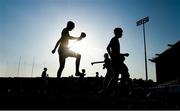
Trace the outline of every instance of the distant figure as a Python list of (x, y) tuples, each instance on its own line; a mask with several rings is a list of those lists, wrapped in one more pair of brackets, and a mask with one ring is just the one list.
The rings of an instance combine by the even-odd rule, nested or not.
[(63, 29), (61, 35), (61, 37), (57, 42), (54, 49), (52, 51), (53, 55), (55, 52), (57, 47), (59, 46), (58, 52), (59, 56), (59, 60), (60, 66), (57, 73), (57, 78), (60, 78), (65, 65), (65, 61), (67, 57), (75, 57), (76, 59), (76, 71), (75, 75), (77, 76), (81, 76), (82, 73), (80, 73), (79, 68), (81, 56), (79, 53), (74, 52), (70, 50), (68, 46), (69, 40), (78, 40), (78, 41), (85, 37), (86, 35), (86, 34), (82, 32), (80, 36), (81, 37), (76, 37), (70, 36), (69, 31), (72, 31), (74, 29), (75, 25), (72, 21), (69, 21), (67, 24), (66, 28)]
[(125, 86), (126, 82), (130, 81), (129, 80), (130, 75), (129, 74), (127, 66), (124, 63), (125, 57), (123, 56), (129, 56), (129, 54), (127, 53), (124, 54), (120, 53), (120, 45), (119, 38), (122, 38), (122, 34), (123, 32), (122, 28), (115, 28), (114, 31), (115, 36), (113, 37), (107, 47), (107, 51), (111, 58), (112, 64), (113, 73), (113, 77), (110, 82), (108, 87), (111, 88), (116, 86), (117, 84), (118, 78), (120, 73), (121, 75), (121, 85), (124, 86)]
[(48, 77), (47, 70), (47, 68), (44, 68), (44, 72), (43, 70), (41, 77), (44, 78)]
[(105, 53), (104, 56), (104, 61), (94, 62), (90, 63), (93, 65), (94, 64), (101, 63), (105, 63), (103, 65), (103, 69), (107, 68), (105, 69), (107, 69), (107, 74), (106, 72), (105, 79), (104, 80), (100, 91), (97, 92), (99, 93), (103, 93), (108, 85), (108, 84), (113, 76), (112, 68), (111, 65), (111, 61), (108, 55), (108, 53)]
[(86, 73), (85, 69), (82, 69), (82, 75), (81, 73), (80, 78), (84, 78), (85, 74), (86, 76), (85, 71)]
[(99, 78), (99, 72), (96, 72), (96, 76), (94, 77)]

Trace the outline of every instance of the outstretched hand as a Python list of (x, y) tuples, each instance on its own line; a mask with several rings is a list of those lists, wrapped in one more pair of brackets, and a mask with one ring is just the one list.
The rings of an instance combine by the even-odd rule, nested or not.
[(55, 53), (55, 49), (53, 49), (52, 51), (53, 55)]
[(86, 35), (83, 31), (80, 36), (77, 40), (79, 41), (84, 38), (86, 37)]
[(129, 53), (125, 53), (124, 56), (128, 57), (129, 55)]
[(80, 38), (85, 38), (86, 36), (86, 35), (83, 31), (80, 36)]

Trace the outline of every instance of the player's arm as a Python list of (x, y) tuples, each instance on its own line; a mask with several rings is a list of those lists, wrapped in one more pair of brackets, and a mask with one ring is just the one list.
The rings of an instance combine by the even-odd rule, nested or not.
[(81, 37), (74, 37), (69, 35), (69, 38), (73, 40), (80, 40), (85, 37), (86, 37), (86, 35), (83, 31), (80, 36)]
[(80, 38), (78, 37), (77, 37), (69, 36), (69, 39), (74, 40), (76, 40)]
[(121, 53), (121, 55), (128, 57), (129, 55), (129, 53)]
[(53, 50), (52, 51), (53, 55), (54, 54), (57, 48), (61, 41), (61, 37), (57, 42)]

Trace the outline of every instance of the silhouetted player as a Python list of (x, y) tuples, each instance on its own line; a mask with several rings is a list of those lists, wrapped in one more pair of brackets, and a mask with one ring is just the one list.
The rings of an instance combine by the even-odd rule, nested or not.
[(115, 36), (112, 38), (108, 46), (107, 47), (107, 51), (109, 54), (111, 58), (112, 63), (113, 75), (114, 73), (113, 77), (110, 82), (108, 87), (115, 86), (118, 80), (119, 74), (121, 74), (121, 83), (123, 87), (127, 81), (128, 83), (129, 79), (129, 75), (130, 77), (127, 66), (124, 63), (125, 57), (123, 56), (129, 56), (129, 54), (127, 53), (124, 54), (120, 53), (120, 45), (119, 38), (122, 38), (122, 34), (123, 32), (122, 28), (115, 28), (114, 31)]
[(108, 55), (108, 53), (105, 53), (104, 56), (104, 61), (93, 62), (90, 64), (94, 65), (93, 64), (101, 63), (105, 63), (103, 65), (103, 69), (107, 68), (105, 69), (107, 69), (107, 74), (106, 72), (105, 79), (104, 80), (100, 91), (97, 92), (99, 93), (103, 93), (106, 88), (108, 85), (108, 84), (113, 76), (112, 68), (111, 65), (111, 61)]
[(76, 71), (75, 75), (77, 76), (81, 76), (81, 74), (79, 70), (79, 68), (81, 56), (79, 53), (74, 52), (70, 50), (68, 46), (69, 40), (80, 40), (86, 36), (86, 34), (82, 32), (80, 36), (81, 37), (76, 37), (70, 36), (69, 31), (73, 30), (75, 26), (75, 24), (71, 21), (70, 20), (67, 24), (67, 27), (62, 30), (61, 37), (57, 42), (54, 49), (52, 51), (53, 55), (55, 52), (57, 47), (59, 46), (58, 52), (59, 56), (60, 67), (59, 68), (57, 74), (57, 78), (60, 78), (61, 76), (61, 74), (64, 68), (66, 58), (69, 57), (75, 57), (76, 59)]

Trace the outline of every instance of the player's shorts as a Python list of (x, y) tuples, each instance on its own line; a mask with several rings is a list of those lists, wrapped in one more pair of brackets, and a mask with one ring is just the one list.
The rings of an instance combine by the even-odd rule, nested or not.
[(77, 57), (78, 53), (75, 52), (71, 50), (69, 50), (69, 48), (64, 49), (66, 48), (62, 48), (58, 50), (59, 56), (62, 57), (66, 58), (69, 57)]

